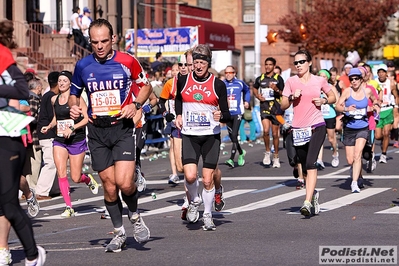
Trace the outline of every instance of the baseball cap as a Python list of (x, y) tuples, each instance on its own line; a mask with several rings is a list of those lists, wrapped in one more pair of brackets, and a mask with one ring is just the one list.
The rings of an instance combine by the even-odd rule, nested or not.
[(386, 72), (387, 72), (388, 68), (387, 70), (387, 65), (383, 64), (379, 65), (378, 68), (377, 72), (380, 70), (382, 70)]
[(89, 8), (88, 7), (84, 7), (83, 12), (86, 13), (91, 13)]
[(36, 71), (32, 68), (27, 68), (25, 71), (25, 73), (33, 73), (31, 74), (37, 75)]
[(349, 73), (348, 76), (348, 77), (355, 76), (362, 76), (362, 75), (361, 71), (357, 68), (352, 68)]
[(395, 65), (393, 61), (389, 61), (386, 63), (387, 67), (395, 67)]

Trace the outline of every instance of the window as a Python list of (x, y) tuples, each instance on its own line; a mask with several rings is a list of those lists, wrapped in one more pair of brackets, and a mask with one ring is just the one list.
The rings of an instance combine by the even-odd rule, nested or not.
[(203, 8), (208, 9), (212, 9), (212, 1), (210, 0), (197, 0), (197, 6)]
[(246, 23), (251, 23), (255, 22), (255, 0), (243, 0), (242, 4), (243, 16), (243, 22)]
[(251, 80), (254, 81), (256, 77), (255, 76), (255, 71), (254, 73), (255, 65), (255, 54), (254, 47), (244, 47), (244, 63), (245, 67), (244, 72), (244, 79), (247, 81)]

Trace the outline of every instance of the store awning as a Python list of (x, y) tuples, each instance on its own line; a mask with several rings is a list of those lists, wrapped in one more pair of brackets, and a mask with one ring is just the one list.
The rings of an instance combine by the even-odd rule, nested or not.
[(199, 38), (199, 44), (207, 44), (213, 50), (235, 50), (235, 36), (234, 29), (231, 25), (220, 23), (189, 18), (181, 17), (180, 26), (198, 26)]

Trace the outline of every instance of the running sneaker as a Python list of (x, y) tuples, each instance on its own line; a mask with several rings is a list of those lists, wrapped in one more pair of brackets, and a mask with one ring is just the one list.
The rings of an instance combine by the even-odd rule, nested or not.
[(139, 192), (143, 192), (146, 188), (146, 180), (143, 173), (141, 171), (140, 166), (136, 165), (136, 170), (135, 168), (136, 176), (136, 181), (135, 181), (138, 193)]
[(371, 172), (372, 171), (374, 171), (376, 169), (377, 163), (374, 157), (372, 160)]
[(263, 164), (265, 165), (269, 165), (271, 164), (271, 160), (270, 155), (271, 157), (271, 152), (266, 152), (264, 153)]
[(98, 194), (99, 186), (95, 179), (94, 178), (91, 174), (87, 174), (87, 175), (90, 179), (89, 185), (88, 183), (87, 185), (90, 189), (93, 194)]
[(318, 166), (319, 170), (321, 170), (325, 169), (325, 166), (322, 160), (318, 159), (317, 160), (316, 165)]
[(181, 217), (182, 220), (187, 220), (187, 212), (189, 205), (189, 204), (188, 200), (186, 196), (184, 196), (184, 202), (182, 206), (182, 210)]
[(150, 231), (148, 227), (146, 225), (141, 217), (138, 213), (134, 213), (130, 219), (131, 223), (133, 224), (134, 230), (134, 239), (139, 243), (144, 243), (148, 241), (150, 237)]
[(307, 216), (307, 217), (311, 215), (311, 211), (312, 205), (310, 202), (305, 200), (302, 207), (300, 209), (300, 213), (305, 216)]
[(225, 164), (231, 167), (232, 168), (234, 168), (235, 164), (234, 166), (234, 161), (231, 159), (229, 159), (225, 161)]
[(213, 224), (213, 219), (211, 213), (204, 213), (203, 216), (203, 224), (204, 222), (203, 229), (205, 231), (212, 231), (216, 230), (216, 227), (214, 223)]
[(387, 162), (387, 160), (386, 155), (382, 154), (380, 156), (379, 163), (383, 163), (386, 164)]
[(180, 179), (178, 175), (171, 174), (169, 177), (168, 184), (172, 184), (177, 185), (180, 181)]
[(356, 181), (355, 183), (354, 180), (351, 184), (351, 189), (352, 193), (359, 193), (360, 191), (360, 189)]
[(280, 164), (279, 158), (278, 157), (274, 157), (273, 160), (273, 166), (271, 167), (276, 168), (280, 168), (281, 165)]
[(201, 200), (200, 199), (194, 202), (193, 200), (190, 204), (188, 208), (186, 218), (187, 216), (187, 221), (191, 223), (195, 223), (197, 222), (199, 218), (199, 214), (198, 209), (201, 204)]
[(297, 190), (301, 190), (305, 188), (305, 184), (303, 180), (300, 180), (298, 179), (296, 187)]
[(339, 154), (337, 153), (338, 154), (334, 156), (334, 155), (332, 156), (333, 158), (331, 163), (332, 167), (336, 168), (337, 167), (339, 166)]
[(394, 148), (399, 148), (399, 142), (397, 141), (395, 141), (393, 145)]
[(316, 215), (319, 214), (320, 210), (320, 206), (318, 201), (319, 199), (319, 193), (316, 189), (313, 194), (312, 200), (311, 202), (312, 206), (311, 211), (312, 209), (312, 214)]
[(25, 264), (26, 266), (30, 265), (39, 266), (43, 266), (45, 264), (46, 258), (46, 252), (44, 248), (40, 246), (37, 246), (38, 254), (38, 256), (35, 260), (31, 261), (27, 261), (29, 260), (25, 259)]
[(222, 211), (225, 206), (225, 201), (223, 196), (223, 192), (224, 190), (222, 185), (220, 191), (221, 192), (215, 192), (214, 205), (215, 211), (219, 212)]
[[(36, 198), (36, 196), (33, 190), (31, 188), (30, 190), (32, 194), (32, 197), (26, 200), (28, 207), (28, 214), (33, 218), (37, 216), (40, 210), (40, 206)], [(1, 262), (0, 264), (1, 266)]]
[(66, 218), (74, 217), (75, 215), (74, 209), (68, 206), (67, 206), (65, 210), (61, 215), (61, 217)]
[(245, 150), (242, 150), (242, 155), (241, 153), (238, 157), (238, 165), (240, 166), (244, 166), (245, 162), (245, 158), (246, 152)]
[(105, 252), (112, 252), (117, 253), (122, 251), (122, 248), (126, 247), (126, 240), (127, 238), (125, 234), (120, 230), (119, 231), (115, 230), (114, 229), (113, 235), (114, 233), (114, 237), (106, 247)]
[(1, 266), (10, 265), (12, 261), (12, 259), (11, 252), (7, 249), (3, 248), (0, 248), (0, 264)]

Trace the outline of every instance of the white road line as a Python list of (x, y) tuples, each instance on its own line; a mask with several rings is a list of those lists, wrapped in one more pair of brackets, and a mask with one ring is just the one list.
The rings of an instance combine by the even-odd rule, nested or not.
[(396, 207), (392, 207), (388, 209), (376, 212), (374, 213), (379, 214), (399, 214), (399, 206), (394, 206)]
[[(170, 206), (162, 208), (155, 209), (150, 211), (141, 213), (142, 217), (147, 216), (154, 215), (163, 213), (175, 211), (179, 211), (181, 210), (181, 206), (177, 205), (172, 205), (174, 206)], [(247, 193), (254, 191), (256, 189), (244, 189), (242, 190), (234, 190), (223, 193), (223, 197), (227, 199), (228, 198), (232, 198), (232, 197)]]
[[(273, 205), (287, 201), (301, 196), (304, 196), (306, 192), (305, 190), (298, 190), (291, 192), (280, 195), (274, 197), (259, 201), (235, 208), (229, 209), (222, 212), (224, 214), (234, 214), (242, 212), (252, 211), (257, 209), (269, 207)], [(324, 190), (324, 188), (318, 188), (319, 191)]]
[[(352, 193), (342, 197), (320, 204), (320, 212), (325, 212), (340, 208), (349, 205), (353, 203), (375, 195), (380, 193), (392, 189), (390, 188), (369, 188), (364, 190), (363, 191), (362, 189), (360, 193)], [(299, 214), (299, 210), (295, 212), (290, 212), (287, 214)]]

